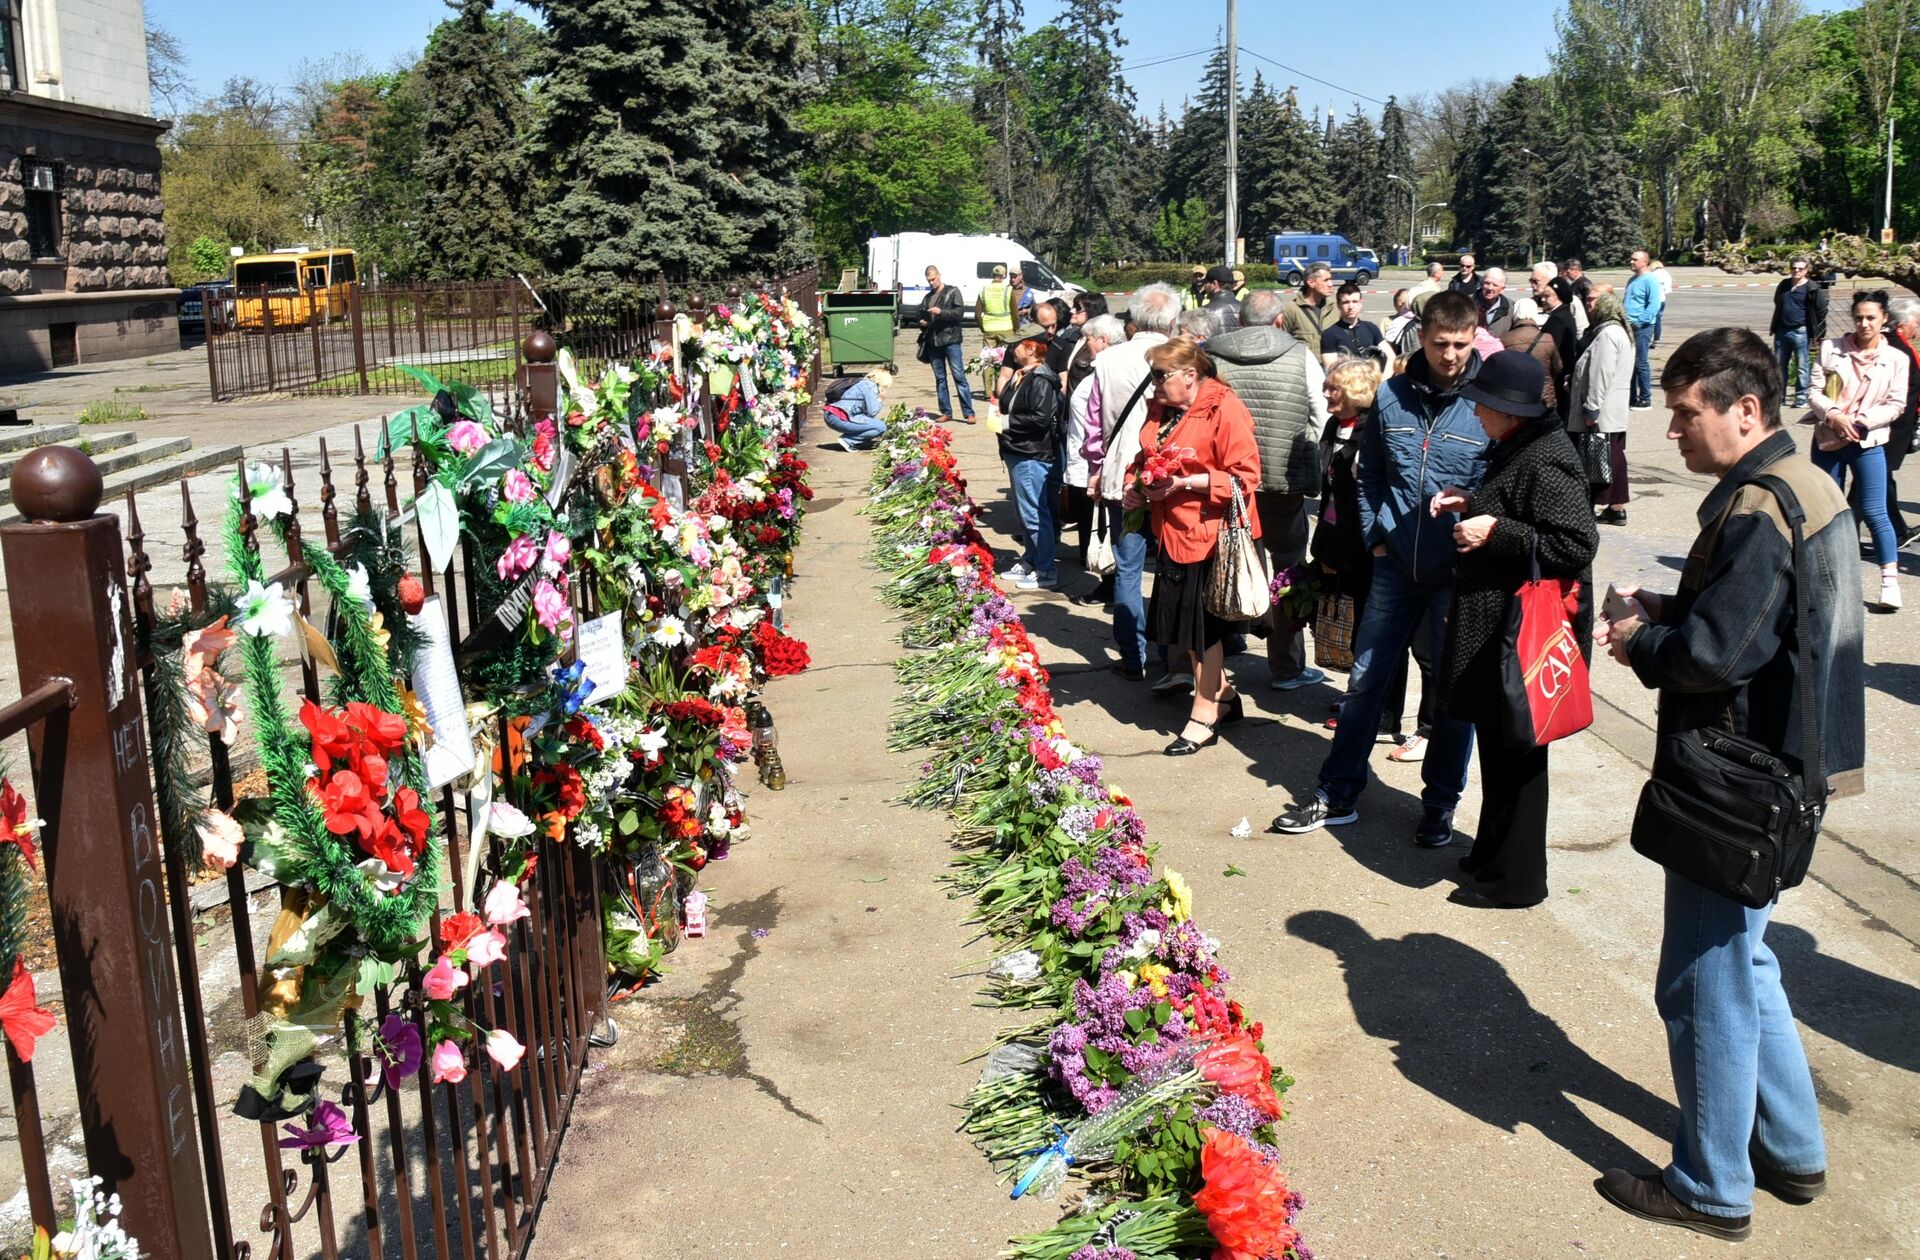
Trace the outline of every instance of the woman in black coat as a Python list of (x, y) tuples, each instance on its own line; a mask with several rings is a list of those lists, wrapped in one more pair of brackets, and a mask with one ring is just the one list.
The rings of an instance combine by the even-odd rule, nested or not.
[(1482, 807), (1475, 845), (1459, 866), (1471, 879), (1462, 889), (1480, 902), (1507, 907), (1532, 906), (1546, 898), (1546, 832), (1549, 800), (1547, 747), (1511, 747), (1503, 737), (1505, 703), (1500, 661), (1509, 608), (1537, 561), (1541, 577), (1575, 578), (1581, 598), (1572, 629), (1584, 655), (1589, 650), (1592, 624), (1591, 565), (1598, 543), (1584, 467), (1558, 419), (1542, 403), (1545, 370), (1533, 355), (1509, 351), (1491, 356), (1460, 394), (1474, 402), (1483, 427), (1494, 441), (1482, 485), (1470, 494), (1449, 486), (1434, 497), (1433, 512), (1457, 511), (1455, 591), (1439, 685), (1447, 714), (1475, 724), (1480, 753)]

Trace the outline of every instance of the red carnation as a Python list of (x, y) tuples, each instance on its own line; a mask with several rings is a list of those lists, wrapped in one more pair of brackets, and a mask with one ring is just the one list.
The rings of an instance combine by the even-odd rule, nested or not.
[(398, 595), (403, 611), (410, 615), (418, 614), (424, 608), (425, 592), (420, 580), (411, 573), (401, 575), (398, 585)]

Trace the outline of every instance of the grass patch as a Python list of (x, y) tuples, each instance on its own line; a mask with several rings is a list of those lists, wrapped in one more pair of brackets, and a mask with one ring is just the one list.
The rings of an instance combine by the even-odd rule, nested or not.
[[(431, 363), (419, 365), (443, 381), (454, 381), (478, 387), (508, 384), (512, 378), (514, 362), (510, 354), (502, 357)], [(367, 376), (370, 392), (377, 394), (416, 394), (421, 389), (414, 379), (392, 366), (368, 367)], [(358, 393), (360, 377), (358, 371), (350, 371), (292, 389), (295, 395)]]
[(166, 392), (188, 388), (187, 384), (158, 384), (151, 383), (135, 386), (117, 386), (113, 389), (115, 394), (132, 393), (137, 394)]
[(118, 399), (108, 399), (89, 403), (78, 413), (77, 420), (80, 425), (101, 425), (127, 423), (148, 419), (147, 409), (137, 403), (125, 402)]

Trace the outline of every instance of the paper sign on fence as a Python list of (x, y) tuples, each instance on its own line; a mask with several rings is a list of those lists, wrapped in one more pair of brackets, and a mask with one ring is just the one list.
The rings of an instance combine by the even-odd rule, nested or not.
[(436, 595), (426, 600), (420, 612), (409, 619), (423, 640), (413, 659), (412, 685), (423, 706), (432, 734), (422, 754), (429, 784), (436, 789), (472, 771), (477, 761), (442, 598)]
[(597, 704), (621, 694), (627, 687), (629, 667), (622, 627), (622, 616), (618, 610), (607, 615), (586, 622), (579, 627), (576, 641), (579, 660), (585, 665), (586, 677), (595, 684), (586, 704)]

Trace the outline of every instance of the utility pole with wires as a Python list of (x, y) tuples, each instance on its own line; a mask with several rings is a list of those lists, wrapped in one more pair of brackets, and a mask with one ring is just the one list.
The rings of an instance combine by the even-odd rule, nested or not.
[(1237, 68), (1237, 0), (1226, 0), (1226, 74), (1227, 82), (1226, 123), (1227, 127), (1224, 223), (1224, 262), (1230, 266), (1238, 264), (1236, 243), (1238, 234), (1237, 161), (1237, 101), (1238, 91)]

